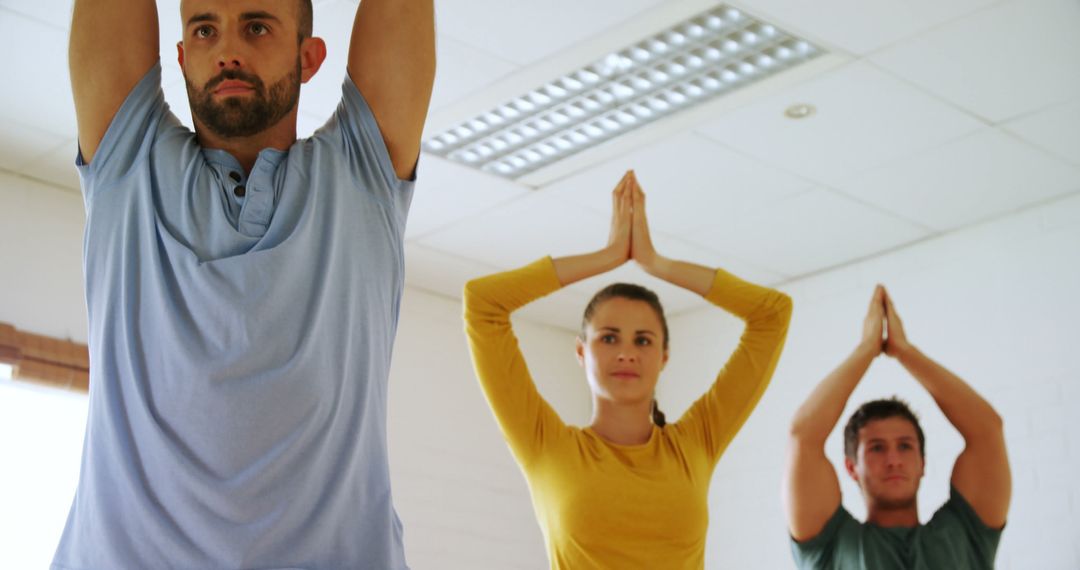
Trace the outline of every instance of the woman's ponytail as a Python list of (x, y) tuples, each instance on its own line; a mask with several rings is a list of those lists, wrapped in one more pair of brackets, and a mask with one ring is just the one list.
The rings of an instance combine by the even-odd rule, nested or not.
[(659, 410), (657, 401), (654, 397), (652, 404), (652, 409), (651, 413), (652, 421), (655, 425), (659, 427), (663, 427), (666, 425), (666, 421), (665, 414)]

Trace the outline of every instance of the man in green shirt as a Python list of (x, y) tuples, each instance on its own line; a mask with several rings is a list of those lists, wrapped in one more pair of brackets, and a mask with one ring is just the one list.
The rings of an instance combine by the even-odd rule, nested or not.
[[(901, 322), (884, 287), (877, 286), (865, 321), (862, 339), (855, 351), (817, 386), (792, 421), (784, 486), (784, 501), (796, 564), (801, 569), (886, 570), (958, 570), (992, 568), (1001, 532), (1005, 524), (1011, 493), (1011, 478), (1000, 416), (968, 384), (929, 358), (908, 342)], [(966, 442), (952, 469), (950, 498), (924, 526), (919, 524), (916, 496), (924, 471), (924, 435), (913, 413), (899, 399), (878, 400), (864, 404), (854, 413), (845, 429), (845, 469), (860, 487), (867, 509), (867, 522), (859, 523), (842, 507), (839, 480), (824, 452), (824, 444), (843, 411), (850, 396), (875, 357), (883, 353), (898, 360), (929, 393)]]

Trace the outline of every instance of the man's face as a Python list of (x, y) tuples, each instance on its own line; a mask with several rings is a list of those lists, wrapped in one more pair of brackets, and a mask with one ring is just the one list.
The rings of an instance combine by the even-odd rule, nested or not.
[(924, 471), (924, 464), (915, 427), (909, 420), (901, 417), (892, 417), (870, 421), (859, 430), (859, 441), (855, 460), (846, 459), (845, 464), (849, 473), (861, 488), (868, 507), (880, 509), (898, 509), (915, 507), (917, 493)]
[(300, 48), (298, 36), (298, 2), (294, 0), (184, 0), (181, 5), (184, 33), (180, 48), (180, 63), (184, 72), (192, 113), (197, 123), (223, 138), (246, 137), (259, 133), (278, 123), (294, 109), (298, 100), (301, 81)]

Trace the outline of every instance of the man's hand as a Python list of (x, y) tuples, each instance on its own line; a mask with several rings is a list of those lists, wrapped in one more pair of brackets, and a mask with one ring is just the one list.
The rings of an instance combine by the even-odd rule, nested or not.
[(612, 214), (608, 242), (604, 248), (585, 254), (553, 258), (553, 263), (557, 277), (563, 286), (618, 268), (630, 259), (632, 238), (632, 191), (633, 171), (627, 171), (618, 183), (612, 193)]
[(631, 257), (649, 273), (655, 273), (657, 262), (660, 258), (652, 243), (646, 214), (644, 193), (633, 172), (629, 171), (630, 187), (632, 198), (632, 224)]
[(902, 322), (893, 305), (891, 297), (888, 292), (883, 290), (884, 296), (884, 301), (885, 317), (887, 325), (887, 336), (884, 349), (887, 355), (894, 358), (898, 358), (902, 355), (910, 351), (911, 346), (906, 337)]
[(865, 350), (869, 350), (874, 358), (884, 349), (886, 342), (883, 337), (886, 320), (885, 304), (886, 294), (883, 286), (877, 285), (874, 290), (864, 322), (860, 346)]

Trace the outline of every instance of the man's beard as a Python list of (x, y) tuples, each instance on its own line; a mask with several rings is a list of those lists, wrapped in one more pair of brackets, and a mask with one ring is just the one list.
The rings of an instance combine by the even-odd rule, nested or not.
[[(237, 70), (226, 70), (206, 83), (202, 89), (197, 89), (189, 80), (185, 79), (192, 113), (205, 127), (220, 137), (227, 138), (252, 136), (266, 130), (287, 115), (297, 105), (300, 89), (300, 61), (297, 57), (295, 69), (268, 89), (258, 76)], [(213, 99), (213, 90), (224, 80), (238, 80), (246, 82), (252, 86), (254, 93), (250, 96), (229, 97), (220, 102)]]

